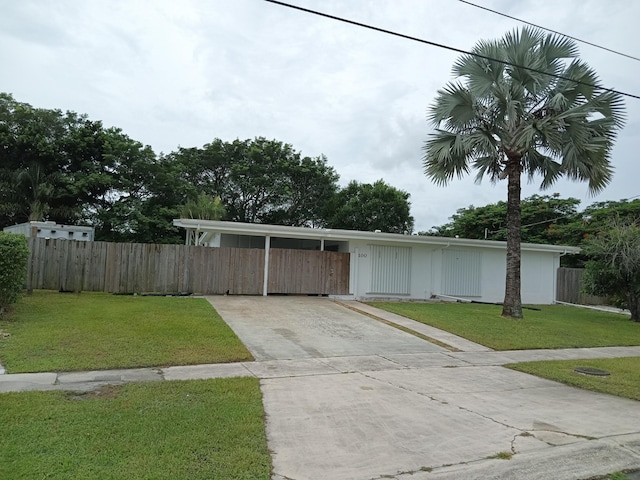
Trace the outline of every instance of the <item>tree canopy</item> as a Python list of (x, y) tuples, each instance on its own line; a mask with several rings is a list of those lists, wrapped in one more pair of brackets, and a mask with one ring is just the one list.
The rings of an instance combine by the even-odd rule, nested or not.
[[(533, 195), (521, 201), (522, 223), (522, 235), (521, 240), (526, 243), (537, 243), (575, 245), (567, 241), (564, 233), (566, 228), (577, 221), (578, 207), (580, 200), (573, 198), (562, 199), (557, 195), (550, 196)], [(478, 207), (472, 205), (468, 207), (459, 209), (451, 217), (451, 222), (438, 226), (432, 227), (428, 232), (420, 232), (425, 235), (450, 237), (459, 236), (465, 238), (495, 240), (502, 241), (506, 240), (506, 220), (507, 204), (503, 201)]]
[(640, 322), (640, 225), (632, 223), (621, 224), (615, 221), (608, 229), (588, 239), (584, 248), (590, 259), (587, 263), (584, 279), (584, 286), (586, 291), (592, 294), (610, 296), (623, 300), (622, 303), (628, 307), (633, 321)]
[(381, 179), (372, 184), (368, 184), (352, 181), (344, 188), (335, 194), (327, 205), (326, 224), (327, 228), (334, 228), (367, 231), (374, 231), (378, 230), (389, 233), (412, 233), (414, 220), (410, 213), (409, 193), (395, 188), (387, 184)]
[(32, 220), (50, 219), (62, 223), (86, 222), (100, 210), (110, 206), (122, 187), (123, 178), (120, 172), (140, 161), (149, 161), (154, 155), (151, 149), (131, 139), (115, 128), (104, 128), (101, 122), (89, 120), (86, 116), (67, 111), (34, 108), (28, 104), (15, 101), (11, 95), (0, 93), (0, 144), (3, 148), (0, 170), (0, 224), (7, 225)]
[[(314, 227), (355, 228), (400, 232), (411, 231), (414, 223), (409, 213), (409, 195), (379, 181), (372, 185), (353, 184), (341, 190), (338, 184), (339, 176), (323, 155), (315, 157), (304, 156), (290, 144), (261, 137), (227, 142), (217, 138), (200, 148), (179, 148), (167, 154), (156, 155), (150, 147), (130, 138), (117, 128), (105, 128), (101, 122), (73, 112), (38, 108), (16, 101), (10, 94), (0, 93), (0, 144), (3, 148), (0, 166), (0, 227), (32, 220), (51, 220), (61, 223), (89, 224), (96, 227), (96, 240), (157, 243), (182, 243), (185, 234), (173, 226), (173, 219), (183, 214), (231, 221)], [(346, 203), (352, 211), (346, 216)]]
[(577, 45), (569, 38), (526, 27), (506, 34), (502, 39), (477, 42), (471, 53), (461, 56), (452, 67), (456, 79), (439, 91), (430, 110), (429, 119), (436, 129), (425, 144), (424, 166), (427, 177), (439, 185), (447, 185), (454, 177), (461, 177), (475, 170), (477, 182), (487, 176), (492, 183), (507, 180), (507, 214), (506, 218), (507, 260), (503, 317), (522, 318), (520, 269), (521, 215), (521, 177), (523, 173), (531, 179), (541, 177), (541, 188), (548, 188), (561, 177), (587, 182), (592, 192), (600, 191), (611, 179), (610, 153), (617, 131), (623, 126), (624, 108), (622, 97), (618, 94), (602, 88), (594, 71), (579, 59)]

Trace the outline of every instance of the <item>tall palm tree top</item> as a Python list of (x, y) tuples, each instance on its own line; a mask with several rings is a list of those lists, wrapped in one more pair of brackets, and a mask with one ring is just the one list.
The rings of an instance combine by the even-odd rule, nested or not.
[[(506, 34), (501, 40), (479, 41), (470, 54), (461, 56), (452, 67), (456, 79), (439, 91), (427, 117), (436, 129), (425, 144), (424, 166), (426, 175), (436, 183), (443, 185), (474, 170), (478, 182), (486, 175), (493, 183), (506, 177), (512, 172), (525, 173), (531, 178), (541, 175), (541, 188), (547, 188), (563, 175), (573, 180), (586, 181), (592, 193), (603, 189), (611, 180), (613, 169), (610, 163), (610, 155), (617, 131), (623, 126), (625, 117), (622, 95), (602, 88), (595, 72), (579, 58), (576, 44), (568, 38), (527, 27)], [(506, 169), (510, 160), (516, 169)]]

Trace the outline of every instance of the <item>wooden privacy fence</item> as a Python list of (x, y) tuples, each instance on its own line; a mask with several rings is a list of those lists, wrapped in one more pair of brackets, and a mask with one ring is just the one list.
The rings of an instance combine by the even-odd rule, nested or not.
[(137, 293), (146, 292), (169, 293), (186, 292), (208, 294), (221, 294), (228, 291), (238, 294), (262, 294), (264, 263), (264, 250), (253, 249), (215, 248), (196, 246), (98, 242), (86, 242), (66, 240), (31, 238), (29, 244), (31, 253), (28, 265), (27, 289), (48, 289), (68, 291), (99, 291), (117, 293)]
[[(264, 249), (216, 248), (198, 246), (95, 242), (87, 242), (59, 239), (29, 238), (30, 253), (26, 285), (28, 289), (47, 289), (67, 291), (99, 291), (115, 293), (181, 293), (220, 294), (224, 293), (254, 295), (263, 293), (265, 255)], [(268, 293), (313, 294), (348, 294), (350, 253), (282, 249), (270, 249)]]
[(582, 278), (584, 273), (584, 269), (578, 268), (570, 268), (562, 267), (557, 269), (557, 283), (556, 300), (564, 302), (585, 305), (604, 305), (608, 303), (606, 298), (586, 294), (582, 292)]
[(302, 294), (306, 293), (327, 294), (349, 294), (350, 255), (348, 253), (321, 251), (278, 249), (270, 249), (269, 268), (268, 293), (279, 293)]

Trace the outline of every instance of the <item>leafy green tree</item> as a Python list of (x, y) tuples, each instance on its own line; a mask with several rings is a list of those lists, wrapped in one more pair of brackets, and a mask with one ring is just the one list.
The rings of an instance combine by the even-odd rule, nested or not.
[(389, 233), (412, 233), (414, 220), (410, 213), (409, 193), (395, 188), (387, 184), (381, 179), (372, 184), (364, 184), (356, 181), (352, 181), (335, 195), (327, 205), (326, 227), (333, 228), (367, 231), (373, 231), (378, 230)]
[(131, 149), (131, 163), (119, 166), (120, 177), (114, 193), (115, 200), (96, 213), (96, 238), (107, 241), (153, 243), (184, 243), (184, 236), (171, 222), (178, 216), (182, 205), (198, 195), (196, 186), (190, 184), (183, 165), (166, 156), (156, 158), (153, 152), (139, 151), (125, 142), (119, 147)]
[(611, 296), (624, 299), (631, 313), (631, 321), (640, 322), (640, 226), (636, 224), (615, 224), (611, 228), (587, 240), (584, 249), (590, 259), (587, 263), (583, 280), (583, 286), (587, 292), (596, 295)]
[(473, 49), (473, 55), (464, 55), (454, 64), (453, 73), (459, 79), (440, 90), (430, 110), (430, 121), (437, 128), (425, 144), (424, 166), (426, 175), (437, 184), (446, 185), (455, 177), (461, 177), (476, 169), (476, 181), (488, 176), (492, 184), (505, 179), (507, 183), (507, 248), (505, 293), (502, 316), (522, 319), (520, 266), (521, 260), (521, 177), (524, 173), (532, 180), (538, 175), (542, 177), (541, 188), (547, 188), (564, 175), (573, 180), (586, 181), (592, 193), (600, 191), (609, 183), (612, 173), (609, 157), (617, 130), (622, 127), (624, 107), (621, 95), (601, 88), (595, 72), (579, 59), (576, 44), (570, 39), (528, 28), (506, 34), (501, 40), (481, 41)]
[(85, 115), (79, 115), (74, 112), (35, 108), (26, 103), (17, 102), (10, 94), (0, 93), (0, 143), (3, 147), (3, 160), (0, 166), (0, 227), (29, 220), (52, 220), (62, 223), (93, 222), (121, 196), (130, 194), (125, 185), (130, 181), (128, 166), (139, 162), (140, 157), (147, 161), (156, 157), (150, 149), (132, 140), (116, 128), (105, 129), (100, 121), (90, 121)]
[(198, 193), (221, 198), (226, 211), (226, 220), (253, 223), (266, 223), (297, 226), (321, 226), (323, 222), (323, 204), (336, 192), (338, 176), (333, 168), (329, 166), (324, 156), (314, 158), (304, 157), (290, 145), (274, 140), (258, 138), (228, 142), (217, 139), (201, 148), (182, 148), (168, 156), (167, 161), (180, 163), (183, 173), (182, 178), (195, 188)]
[(636, 199), (631, 201), (624, 199), (617, 201), (606, 201), (596, 202), (586, 207), (584, 210), (574, 217), (570, 223), (559, 228), (561, 235), (567, 239), (567, 244), (579, 246), (590, 238), (599, 234), (600, 232), (608, 230), (611, 226), (611, 222), (616, 222), (621, 224), (630, 223), (636, 223), (640, 224), (640, 199)]

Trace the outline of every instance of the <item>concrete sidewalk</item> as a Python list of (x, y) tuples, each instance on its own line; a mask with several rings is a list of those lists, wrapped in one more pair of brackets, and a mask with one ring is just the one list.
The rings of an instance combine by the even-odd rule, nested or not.
[[(342, 302), (349, 310), (326, 299), (298, 300), (223, 298), (212, 301), (223, 317), (263, 360), (252, 362), (84, 372), (17, 374), (0, 375), (0, 392), (35, 390), (92, 390), (108, 384), (250, 376), (260, 379), (266, 418), (267, 436), (274, 467), (273, 480), (372, 480), (534, 479), (579, 480), (626, 469), (640, 469), (640, 402), (587, 391), (506, 369), (500, 365), (526, 361), (640, 356), (640, 347), (621, 347), (497, 352), (452, 335), (355, 302)], [(394, 323), (453, 347), (457, 352), (430, 344), (381, 322)], [(306, 302), (323, 315), (296, 321)], [(358, 309), (382, 323), (355, 313)], [(283, 318), (279, 324), (272, 317)]]
[(221, 378), (248, 376), (264, 379), (302, 377), (318, 375), (334, 375), (358, 372), (363, 374), (381, 371), (411, 370), (429, 368), (500, 366), (506, 364), (533, 361), (608, 358), (640, 356), (640, 346), (568, 349), (473, 352), (449, 352), (377, 355), (271, 360), (256, 362), (178, 366), (159, 368), (147, 368), (104, 370), (81, 372), (54, 372), (7, 374), (0, 375), (0, 393), (36, 390), (93, 390), (105, 385), (114, 385), (133, 382)]

